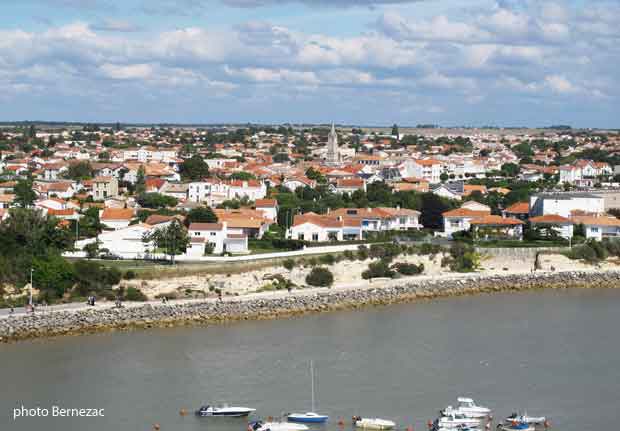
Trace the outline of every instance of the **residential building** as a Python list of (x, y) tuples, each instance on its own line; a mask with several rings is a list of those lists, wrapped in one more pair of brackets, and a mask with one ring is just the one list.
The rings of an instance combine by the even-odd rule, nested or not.
[(104, 200), (108, 198), (113, 198), (118, 196), (118, 179), (112, 176), (108, 177), (95, 177), (92, 182), (92, 194), (93, 200), (97, 201)]

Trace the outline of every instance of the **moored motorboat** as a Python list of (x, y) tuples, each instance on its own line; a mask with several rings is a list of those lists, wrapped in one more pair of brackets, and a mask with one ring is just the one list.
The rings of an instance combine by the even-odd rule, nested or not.
[(461, 425), (468, 426), (480, 426), (480, 419), (468, 417), (462, 414), (457, 414), (452, 411), (448, 407), (445, 414), (436, 420), (437, 426), (440, 427), (448, 427)]
[(446, 414), (444, 412), (448, 410), (454, 413), (459, 415), (463, 415), (470, 418), (483, 418), (487, 417), (491, 415), (491, 411), (489, 408), (477, 405), (473, 399), (464, 397), (458, 397), (457, 400), (458, 404), (456, 408), (450, 406), (442, 411), (442, 414)]
[(309, 429), (306, 425), (286, 422), (266, 422), (256, 421), (258, 422), (253, 422), (248, 425), (248, 431), (306, 431)]
[(256, 409), (244, 407), (233, 407), (225, 406), (219, 407), (207, 405), (199, 408), (196, 412), (196, 416), (207, 417), (245, 417), (257, 410)]
[(537, 417), (530, 416), (525, 412), (522, 414), (514, 413), (509, 416), (505, 419), (504, 423), (509, 424), (516, 422), (521, 422), (534, 425), (545, 425), (547, 422), (547, 418), (543, 416)]
[(380, 430), (390, 430), (394, 428), (396, 424), (392, 421), (378, 418), (368, 418), (354, 417), (354, 423), (356, 427), (365, 429)]
[(524, 422), (520, 422), (514, 421), (510, 423), (500, 424), (498, 424), (497, 429), (501, 431), (535, 431), (535, 427), (532, 425)]

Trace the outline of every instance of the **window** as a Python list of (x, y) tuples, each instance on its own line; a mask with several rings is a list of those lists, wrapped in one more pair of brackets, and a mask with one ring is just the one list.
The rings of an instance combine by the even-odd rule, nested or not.
[(210, 232), (210, 236), (216, 236), (216, 232)]
[(591, 227), (590, 230), (592, 233), (597, 233), (599, 232), (599, 228), (597, 227)]
[(318, 241), (319, 237), (318, 233), (313, 233), (312, 236), (312, 240), (314, 241)]
[(298, 239), (303, 241), (304, 239), (304, 234), (302, 233), (298, 233)]

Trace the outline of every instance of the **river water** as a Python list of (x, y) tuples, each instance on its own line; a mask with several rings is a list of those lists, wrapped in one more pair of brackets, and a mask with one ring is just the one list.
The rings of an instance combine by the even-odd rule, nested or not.
[[(530, 415), (549, 415), (554, 429), (569, 431), (616, 429), (620, 412), (620, 290), (579, 290), (537, 292), (456, 298), (355, 311), (315, 315), (288, 320), (247, 322), (207, 328), (177, 328), (41, 340), (1, 346), (0, 430), (92, 431), (107, 430), (151, 430), (154, 423), (159, 423), (162, 431), (246, 431), (244, 420), (208, 419), (178, 415), (181, 407), (191, 411), (205, 402), (227, 402), (257, 408), (257, 417), (278, 416), (285, 412), (310, 410), (309, 360), (314, 359), (317, 377), (317, 410), (332, 417), (325, 429), (351, 431), (350, 419), (353, 414), (394, 419), (401, 429), (425, 430), (425, 423), (460, 395), (468, 395), (493, 409), (496, 419), (516, 409), (526, 409)], [(65, 408), (104, 408), (104, 418), (51, 418), (53, 405)], [(12, 419), (14, 407), (49, 408), (49, 417)], [(348, 420), (343, 429), (336, 424), (338, 417)]]

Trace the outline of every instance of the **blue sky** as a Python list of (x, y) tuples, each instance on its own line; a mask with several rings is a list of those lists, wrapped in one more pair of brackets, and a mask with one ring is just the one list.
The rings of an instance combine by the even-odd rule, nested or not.
[(296, 0), (23, 0), (4, 5), (0, 20), (0, 120), (43, 120), (212, 123), (217, 122), (335, 122), (368, 125), (435, 123), (445, 125), (543, 126), (566, 123), (579, 127), (619, 127), (620, 66), (620, 3), (614, 0)]

